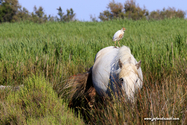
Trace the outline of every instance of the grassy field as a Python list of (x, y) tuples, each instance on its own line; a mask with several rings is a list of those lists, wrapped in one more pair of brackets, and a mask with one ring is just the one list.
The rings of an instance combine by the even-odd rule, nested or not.
[[(63, 106), (69, 99), (65, 96), (61, 96), (63, 83), (70, 76), (84, 72), (93, 65), (95, 56), (98, 51), (105, 47), (114, 45), (112, 38), (115, 32), (125, 26), (126, 30), (124, 37), (120, 42), (121, 45), (125, 45), (129, 47), (137, 61), (142, 60), (141, 66), (144, 76), (144, 82), (143, 89), (137, 95), (137, 102), (131, 104), (125, 99), (119, 102), (111, 103), (109, 101), (104, 109), (97, 105), (94, 109), (88, 111), (88, 120), (83, 120), (87, 123), (96, 124), (152, 124), (152, 121), (144, 121), (144, 118), (163, 117), (175, 117), (181, 119), (178, 121), (167, 121), (168, 124), (187, 124), (187, 34), (187, 20), (181, 19), (171, 19), (173, 20), (149, 21), (143, 21), (121, 20), (102, 22), (71, 22), (67, 23), (51, 22), (41, 24), (37, 24), (29, 22), (13, 23), (4, 23), (0, 25), (0, 85), (12, 85), (14, 86), (23, 84), (28, 86), (24, 89), (18, 92), (12, 92), (8, 90), (1, 91), (0, 98), (1, 98), (0, 107), (0, 123), (5, 124), (11, 123), (16, 124), (16, 123), (29, 124), (35, 123), (39, 124), (43, 121), (50, 121), (54, 124), (64, 123), (62, 117), (56, 117), (63, 115), (62, 111), (67, 112), (71, 111)], [(51, 106), (46, 106), (47, 101), (43, 101), (43, 95), (50, 96), (54, 96), (55, 100), (49, 99), (51, 105), (56, 102), (61, 112), (53, 111)], [(39, 95), (32, 95), (32, 91), (28, 99), (24, 94), (33, 89), (39, 91), (35, 91)], [(37, 105), (41, 104), (38, 108), (30, 113), (26, 109)], [(48, 86), (50, 91), (41, 92), (42, 86)], [(38, 88), (29, 84), (35, 84), (38, 82), (43, 85)], [(25, 102), (33, 100), (33, 105), (25, 104)], [(166, 121), (157, 121), (158, 124), (165, 124)], [(81, 119), (76, 117), (72, 117), (76, 120), (81, 123)], [(34, 102), (32, 97), (39, 101)], [(73, 123), (66, 122), (69, 124), (80, 124), (71, 122)], [(32, 78), (31, 82), (27, 81)], [(58, 93), (55, 95), (50, 93)], [(15, 115), (19, 112), (19, 116)]]

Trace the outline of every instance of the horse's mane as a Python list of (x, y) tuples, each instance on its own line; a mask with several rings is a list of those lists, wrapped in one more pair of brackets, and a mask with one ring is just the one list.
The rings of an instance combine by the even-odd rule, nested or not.
[(130, 48), (126, 46), (122, 46), (119, 50), (118, 55), (117, 53), (118, 59), (120, 59), (122, 63), (126, 63), (126, 62), (130, 61), (131, 64), (133, 62), (131, 57), (132, 57)]
[[(127, 64), (125, 65), (124, 66), (122, 71), (121, 69), (121, 73), (120, 71), (119, 77), (123, 76), (127, 76), (131, 73), (130, 72), (134, 71), (133, 72), (138, 75), (138, 72), (135, 65), (131, 64)], [(129, 68), (129, 67), (133, 69), (131, 71)]]
[(119, 50), (117, 57), (118, 55), (118, 60), (119, 58), (124, 65), (123, 69), (126, 69), (124, 70), (121, 72), (121, 73), (126, 76), (130, 74), (128, 73), (130, 73), (127, 69), (130, 69), (127, 67), (131, 67), (133, 69), (134, 73), (138, 74), (137, 69), (135, 65), (135, 61), (133, 55), (132, 56), (130, 48), (126, 46), (122, 46)]

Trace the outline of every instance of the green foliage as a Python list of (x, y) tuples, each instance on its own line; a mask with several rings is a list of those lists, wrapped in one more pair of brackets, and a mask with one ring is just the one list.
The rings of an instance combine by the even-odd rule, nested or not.
[(58, 10), (58, 16), (61, 18), (57, 18), (58, 21), (62, 21), (66, 22), (73, 21), (75, 16), (75, 14), (72, 8), (69, 9), (71, 10), (67, 9), (67, 13), (65, 16), (63, 12), (62, 13), (62, 8), (60, 7), (56, 9)]
[(12, 13), (8, 13), (10, 14), (7, 13), (11, 11), (12, 12), (13, 11), (10, 6), (9, 7), (7, 3), (3, 3), (1, 6), (0, 11), (0, 19), (1, 17), (0, 22), (9, 21), (10, 22), (12, 17)]
[(48, 18), (47, 19), (47, 15), (44, 14), (44, 11), (42, 7), (37, 8), (35, 5), (34, 10), (35, 11), (31, 14), (29, 13), (27, 9), (23, 7), (23, 8), (20, 6), (17, 0), (4, 0), (3, 2), (2, 0), (2, 5), (0, 7), (0, 22), (14, 22), (23, 21), (28, 20), (26, 21), (31, 21), (39, 23), (46, 22)]
[(37, 9), (36, 5), (35, 7), (34, 5), (34, 12), (31, 13), (31, 15), (29, 15), (30, 18), (25, 19), (36, 23), (43, 23), (47, 21), (48, 19), (47, 15), (45, 13), (44, 15), (44, 10), (41, 6)]
[(145, 6), (144, 9), (142, 9), (137, 5), (136, 4), (134, 0), (127, 0), (124, 5), (125, 15), (126, 18), (135, 20), (146, 19), (146, 16), (148, 16), (148, 10), (146, 10)]
[(119, 18), (124, 18), (124, 14), (122, 10), (123, 8), (122, 4), (120, 3), (115, 3), (114, 1), (109, 3), (107, 8), (111, 9), (109, 10), (111, 11), (107, 10), (106, 10), (102, 13), (100, 13), (100, 17), (99, 15), (100, 20), (105, 21), (114, 19)]
[(72, 8), (68, 9), (67, 10), (67, 14), (62, 13), (62, 11), (61, 7), (59, 7), (58, 12), (58, 16), (59, 14), (60, 18), (54, 17), (50, 15), (47, 16), (44, 12), (44, 8), (40, 6), (38, 9), (35, 5), (34, 8), (34, 12), (30, 13), (29, 13), (27, 9), (23, 7), (23, 8), (19, 5), (18, 0), (3, 0), (2, 3), (2, 5), (0, 5), (0, 23), (5, 22), (12, 22), (27, 21), (31, 21), (37, 23), (43, 23), (47, 21), (62, 21), (67, 22), (76, 20), (75, 19), (75, 14)]
[(59, 20), (62, 21), (63, 21), (63, 17), (64, 13), (63, 14), (62, 10), (61, 7), (57, 8), (58, 12), (58, 14), (59, 18), (60, 16)]
[(53, 124), (83, 124), (83, 121), (78, 118), (74, 117), (72, 113), (67, 108), (67, 106), (63, 100), (58, 98), (51, 85), (46, 81), (44, 77), (40, 76), (40, 77), (32, 75), (32, 76), (27, 79), (24, 80), (24, 86), (20, 91), (14, 92), (9, 93), (4, 101), (0, 103), (0, 124)]
[(23, 7), (24, 8), (20, 8), (15, 17), (16, 22), (17, 21), (20, 21), (31, 20), (31, 17), (28, 10), (27, 9)]
[(120, 3), (115, 3), (115, 1), (113, 0), (113, 1), (109, 3), (107, 7), (110, 10), (105, 10), (104, 12), (100, 13), (100, 17), (99, 15), (100, 20), (105, 21), (119, 18), (122, 19), (126, 18), (129, 19), (137, 20), (142, 19), (146, 19), (147, 14), (148, 16), (148, 11), (144, 8), (145, 9), (141, 9), (138, 5), (136, 5), (134, 0), (129, 0), (131, 1), (127, 0), (125, 3), (123, 8), (123, 5)]
[(184, 18), (186, 13), (185, 12), (181, 10), (177, 10), (174, 8), (168, 7), (168, 9), (163, 8), (163, 10), (159, 11), (161, 10), (153, 11), (152, 11), (148, 17), (149, 19), (162, 20), (160, 19), (170, 18), (168, 19), (175, 18)]
[(17, 0), (2, 0), (2, 4), (0, 6), (0, 22), (12, 22), (16, 21), (15, 18), (16, 18), (16, 14), (18, 11), (19, 8), (20, 10), (20, 5), (19, 5)]
[(36, 15), (40, 18), (42, 18), (44, 14), (44, 11), (43, 13), (44, 9), (40, 6), (37, 10), (37, 8), (38, 7), (34, 6), (34, 11)]

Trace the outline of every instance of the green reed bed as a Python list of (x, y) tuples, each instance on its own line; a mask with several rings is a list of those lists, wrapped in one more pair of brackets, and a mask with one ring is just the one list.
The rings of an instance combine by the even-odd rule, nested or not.
[[(187, 44), (186, 46), (187, 38), (187, 30), (186, 28), (187, 24), (186, 20), (176, 19), (171, 20), (153, 21), (140, 21), (120, 20), (105, 22), (81, 22), (59, 23), (50, 22), (43, 24), (37, 24), (29, 22), (15, 23), (11, 24), (7, 23), (2, 24), (0, 28), (0, 46), (1, 74), (7, 73), (8, 76), (1, 77), (0, 84), (12, 84), (8, 81), (14, 80), (8, 77), (13, 75), (13, 71), (16, 75), (20, 74), (20, 79), (29, 73), (31, 69), (26, 65), (34, 65), (35, 61), (42, 63), (37, 70), (41, 71), (47, 65), (53, 69), (57, 66), (49, 63), (50, 62), (56, 64), (62, 65), (67, 69), (67, 62), (73, 69), (81, 64), (84, 67), (90, 67), (93, 65), (95, 54), (104, 47), (114, 45), (112, 37), (115, 32), (122, 27), (126, 27), (124, 38), (120, 41), (121, 45), (129, 46), (133, 54), (137, 60), (142, 60), (142, 67), (144, 72), (149, 68), (154, 75), (159, 75), (162, 69), (175, 67), (175, 60), (187, 60)], [(28, 73), (24, 73), (23, 65), (27, 67)], [(77, 70), (67, 74), (77, 73)]]

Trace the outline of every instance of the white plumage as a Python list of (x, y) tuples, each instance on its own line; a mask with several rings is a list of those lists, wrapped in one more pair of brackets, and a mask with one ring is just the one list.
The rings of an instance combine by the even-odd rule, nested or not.
[(115, 41), (115, 48), (116, 46), (116, 41), (118, 41), (118, 45), (120, 46), (119, 41), (120, 40), (123, 38), (124, 34), (124, 33), (126, 29), (123, 27), (122, 29), (117, 31), (114, 35), (113, 37), (113, 41)]

